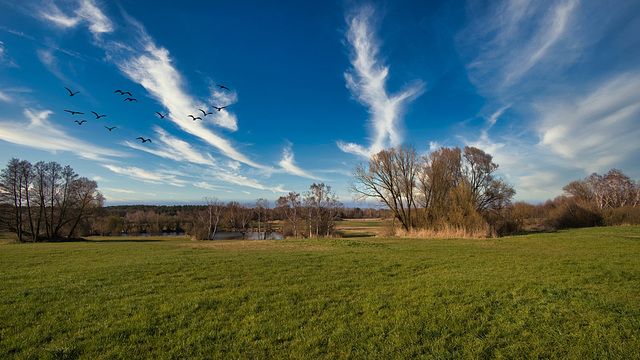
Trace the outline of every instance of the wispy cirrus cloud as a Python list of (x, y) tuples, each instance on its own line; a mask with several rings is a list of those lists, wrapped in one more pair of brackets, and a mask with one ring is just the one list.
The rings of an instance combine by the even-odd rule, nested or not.
[(296, 165), (294, 158), (294, 154), (292, 150), (293, 143), (289, 143), (283, 150), (283, 154), (282, 159), (279, 163), (282, 169), (291, 174), (311, 179), (318, 180), (322, 180), (322, 179), (302, 169)]
[[(137, 44), (125, 47), (134, 51), (121, 51), (122, 47), (109, 44), (104, 46), (111, 58), (122, 73), (132, 80), (140, 84), (148, 91), (150, 95), (164, 105), (169, 112), (168, 118), (176, 124), (184, 131), (199, 138), (218, 149), (223, 155), (255, 168), (267, 168), (255, 162), (237, 150), (229, 140), (215, 133), (209, 129), (200, 121), (193, 121), (186, 116), (200, 107), (208, 105), (202, 103), (189, 96), (184, 89), (184, 79), (174, 66), (168, 50), (162, 47), (157, 46), (142, 26), (133, 19), (128, 18), (129, 22), (138, 30)], [(216, 125), (225, 125), (233, 129), (236, 123), (225, 111), (225, 115), (220, 115)]]
[(491, 154), (518, 189), (518, 197), (525, 199), (556, 196), (567, 183), (593, 171), (603, 171), (628, 164), (638, 155), (640, 148), (633, 139), (639, 135), (633, 121), (638, 118), (640, 77), (637, 71), (637, 52), (626, 52), (624, 58), (636, 60), (621, 62), (609, 67), (610, 59), (624, 49), (633, 48), (637, 42), (637, 22), (631, 14), (638, 13), (638, 4), (632, 1), (622, 1), (613, 6), (607, 3), (572, 0), (545, 2), (527, 0), (511, 1), (488, 2), (468, 1), (469, 22), (456, 37), (458, 50), (466, 66), (469, 79), (487, 100), (483, 113), (490, 109), (483, 125), (474, 127), (464, 138), (466, 144), (482, 148)]
[(153, 184), (166, 184), (178, 187), (184, 187), (187, 181), (178, 178), (175, 174), (161, 170), (149, 171), (135, 166), (123, 167), (111, 164), (102, 164), (102, 166), (117, 174), (127, 176), (133, 179)]
[[(474, 14), (483, 14), (473, 18), (468, 26), (458, 34), (457, 39), (459, 50), (467, 62), (467, 68), (470, 80), (483, 92), (492, 96), (509, 97), (514, 86), (526, 79), (534, 78), (540, 74), (548, 78), (565, 69), (579, 57), (591, 39), (584, 38), (575, 26), (577, 19), (578, 0), (565, 0), (554, 2), (551, 7), (545, 2), (523, 0), (519, 1), (501, 1), (490, 4), (484, 11), (472, 4)], [(528, 86), (541, 84), (535, 82), (527, 82)], [(524, 92), (521, 88), (516, 90), (516, 94)]]
[(338, 142), (338, 146), (342, 151), (367, 157), (388, 147), (400, 144), (403, 139), (401, 132), (402, 118), (407, 105), (426, 90), (423, 81), (417, 80), (409, 84), (402, 90), (394, 94), (389, 94), (386, 88), (386, 84), (389, 76), (389, 66), (383, 64), (380, 58), (380, 44), (377, 38), (373, 24), (375, 20), (375, 9), (370, 6), (363, 6), (347, 17), (347, 40), (351, 48), (350, 60), (352, 68), (344, 74), (348, 88), (357, 101), (368, 107), (370, 115), (369, 124), (371, 136), (371, 144), (367, 147), (353, 143)]
[(217, 166), (217, 162), (210, 154), (197, 151), (192, 145), (187, 142), (169, 134), (163, 129), (157, 126), (154, 130), (158, 136), (154, 141), (156, 145), (150, 145), (137, 143), (125, 140), (124, 144), (132, 148), (153, 154), (165, 158), (177, 161), (185, 161), (196, 164), (211, 166)]
[(42, 18), (62, 28), (73, 28), (83, 24), (87, 24), (90, 31), (96, 37), (104, 33), (109, 33), (114, 31), (115, 27), (111, 21), (97, 6), (93, 0), (80, 0), (75, 3), (70, 4), (75, 5), (75, 9), (69, 11), (74, 14), (70, 16), (59, 8), (53, 1), (47, 3), (41, 7), (39, 14)]
[(12, 121), (4, 120), (0, 121), (0, 139), (4, 140), (8, 142), (52, 152), (61, 151), (69, 152), (86, 159), (102, 161), (110, 161), (109, 158), (127, 156), (123, 152), (102, 148), (93, 144), (72, 136), (48, 120), (49, 116), (54, 112), (47, 110), (39, 111), (31, 109), (25, 109), (23, 114), (30, 122), (25, 126), (24, 120), (16, 121)]
[(608, 170), (612, 166), (636, 158), (640, 145), (640, 128), (637, 123), (640, 116), (640, 73), (625, 73), (607, 81), (594, 89), (561, 101), (549, 100), (536, 106), (542, 116), (538, 126), (541, 145), (550, 147), (556, 154), (589, 172)]

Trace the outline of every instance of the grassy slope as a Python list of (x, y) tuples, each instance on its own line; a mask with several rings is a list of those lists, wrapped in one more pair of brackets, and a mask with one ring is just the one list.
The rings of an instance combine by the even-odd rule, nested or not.
[(432, 239), (426, 240), (365, 238), (359, 239), (193, 242), (183, 239), (94, 240), (87, 242), (44, 244), (0, 244), (0, 358), (328, 358), (477, 358), (500, 357), (537, 358), (640, 358), (640, 227), (586, 229), (488, 240)]

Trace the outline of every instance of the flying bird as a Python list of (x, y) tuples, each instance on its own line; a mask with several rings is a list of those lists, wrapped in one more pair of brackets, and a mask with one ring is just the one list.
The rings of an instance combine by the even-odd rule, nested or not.
[(104, 127), (110, 131), (111, 131), (118, 126), (109, 127), (105, 126)]
[(130, 92), (124, 92), (121, 90), (117, 90), (113, 92), (116, 93), (120, 93), (120, 95), (124, 95), (126, 94), (130, 96), (132, 96)]
[(199, 109), (203, 114), (205, 116), (209, 114), (212, 114), (212, 112), (206, 112), (205, 110), (201, 109)]
[(160, 117), (162, 119), (167, 115), (162, 115), (161, 113), (156, 111), (156, 112)]
[(202, 120), (202, 118), (193, 116), (194, 115), (189, 114), (188, 116), (192, 118), (194, 121), (200, 119), (198, 120)]
[(87, 121), (85, 120), (79, 121), (75, 120), (74, 122), (78, 123), (78, 125), (83, 125), (81, 124)]
[(65, 110), (63, 111), (68, 112), (72, 114), (72, 115), (79, 114), (83, 114), (85, 113), (69, 110)]
[(213, 106), (212, 106), (213, 108), (219, 110), (217, 111), (221, 111), (223, 109), (227, 108), (228, 106), (219, 107)]
[(96, 119), (98, 119), (102, 117), (106, 117), (108, 115), (98, 115), (96, 112), (92, 111), (91, 111), (96, 117)]
[(122, 101), (128, 101), (132, 102), (130, 101), (136, 101), (137, 103), (137, 99), (133, 98), (129, 98), (131, 97), (127, 98), (124, 100)]
[(143, 141), (141, 142), (144, 143), (148, 141), (148, 142), (152, 142), (151, 139), (145, 139), (142, 137), (138, 137), (135, 139), (139, 139)]
[(68, 88), (66, 86), (65, 89), (71, 94), (68, 96), (73, 96), (80, 92), (81, 91), (73, 92)]
[(227, 87), (222, 85), (215, 85), (221, 88), (222, 89), (227, 89), (225, 90), (229, 91), (231, 90)]

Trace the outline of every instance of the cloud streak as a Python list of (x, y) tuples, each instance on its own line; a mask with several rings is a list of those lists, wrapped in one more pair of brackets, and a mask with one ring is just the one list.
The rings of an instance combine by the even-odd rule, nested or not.
[[(467, 68), (470, 79), (483, 93), (504, 98), (511, 97), (511, 89), (516, 85), (522, 84), (524, 79), (529, 79), (539, 75), (548, 79), (568, 67), (584, 50), (588, 42), (579, 35), (575, 26), (579, 1), (575, 0), (558, 1), (551, 7), (547, 3), (525, 0), (496, 2), (489, 6), (484, 15), (473, 18), (470, 23), (457, 37), (458, 46), (463, 58), (468, 61)], [(481, 13), (480, 9), (473, 8), (472, 13)], [(539, 82), (533, 81), (526, 84), (539, 85)], [(517, 89), (516, 94), (522, 93), (524, 89)]]
[(350, 59), (352, 68), (344, 74), (347, 86), (356, 100), (369, 109), (370, 116), (369, 121), (371, 144), (367, 147), (357, 144), (338, 141), (338, 146), (342, 151), (367, 157), (388, 147), (402, 143), (401, 124), (403, 115), (407, 105), (425, 91), (425, 86), (422, 81), (416, 80), (397, 93), (389, 94), (386, 89), (386, 84), (389, 74), (389, 66), (383, 65), (379, 59), (380, 46), (372, 24), (374, 20), (375, 12), (372, 7), (366, 6), (360, 8), (346, 19), (348, 25), (347, 40), (352, 49)]
[(102, 166), (115, 173), (129, 177), (133, 179), (153, 184), (166, 184), (178, 187), (184, 187), (187, 182), (181, 179), (178, 179), (176, 175), (165, 171), (148, 171), (141, 168), (132, 166), (130, 167), (122, 167), (111, 164), (103, 164)]
[(288, 146), (283, 149), (283, 155), (282, 160), (278, 163), (285, 171), (291, 174), (311, 179), (318, 180), (322, 180), (322, 179), (302, 169), (296, 165), (294, 158), (294, 154), (292, 150), (292, 144), (289, 142)]
[(537, 105), (542, 117), (538, 126), (541, 145), (550, 147), (556, 154), (589, 172), (608, 170), (612, 166), (626, 160), (640, 149), (638, 121), (640, 117), (640, 74), (626, 73), (606, 82), (595, 89), (561, 102), (551, 101)]
[(62, 151), (73, 153), (80, 157), (87, 159), (101, 161), (110, 161), (109, 158), (127, 156), (123, 152), (102, 148), (96, 145), (74, 137), (68, 134), (47, 119), (53, 112), (48, 110), (38, 111), (31, 109), (25, 109), (23, 113), (25, 117), (29, 120), (29, 124), (25, 126), (24, 121), (0, 121), (0, 139), (8, 142), (51, 152)]

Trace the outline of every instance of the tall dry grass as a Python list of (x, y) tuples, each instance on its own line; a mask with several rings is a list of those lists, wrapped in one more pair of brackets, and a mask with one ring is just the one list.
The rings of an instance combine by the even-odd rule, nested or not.
[(485, 223), (484, 225), (470, 229), (468, 228), (453, 226), (445, 223), (437, 228), (410, 229), (409, 231), (401, 228), (394, 228), (389, 230), (393, 232), (393, 236), (405, 238), (463, 238), (474, 239), (495, 238), (497, 235), (490, 225)]

